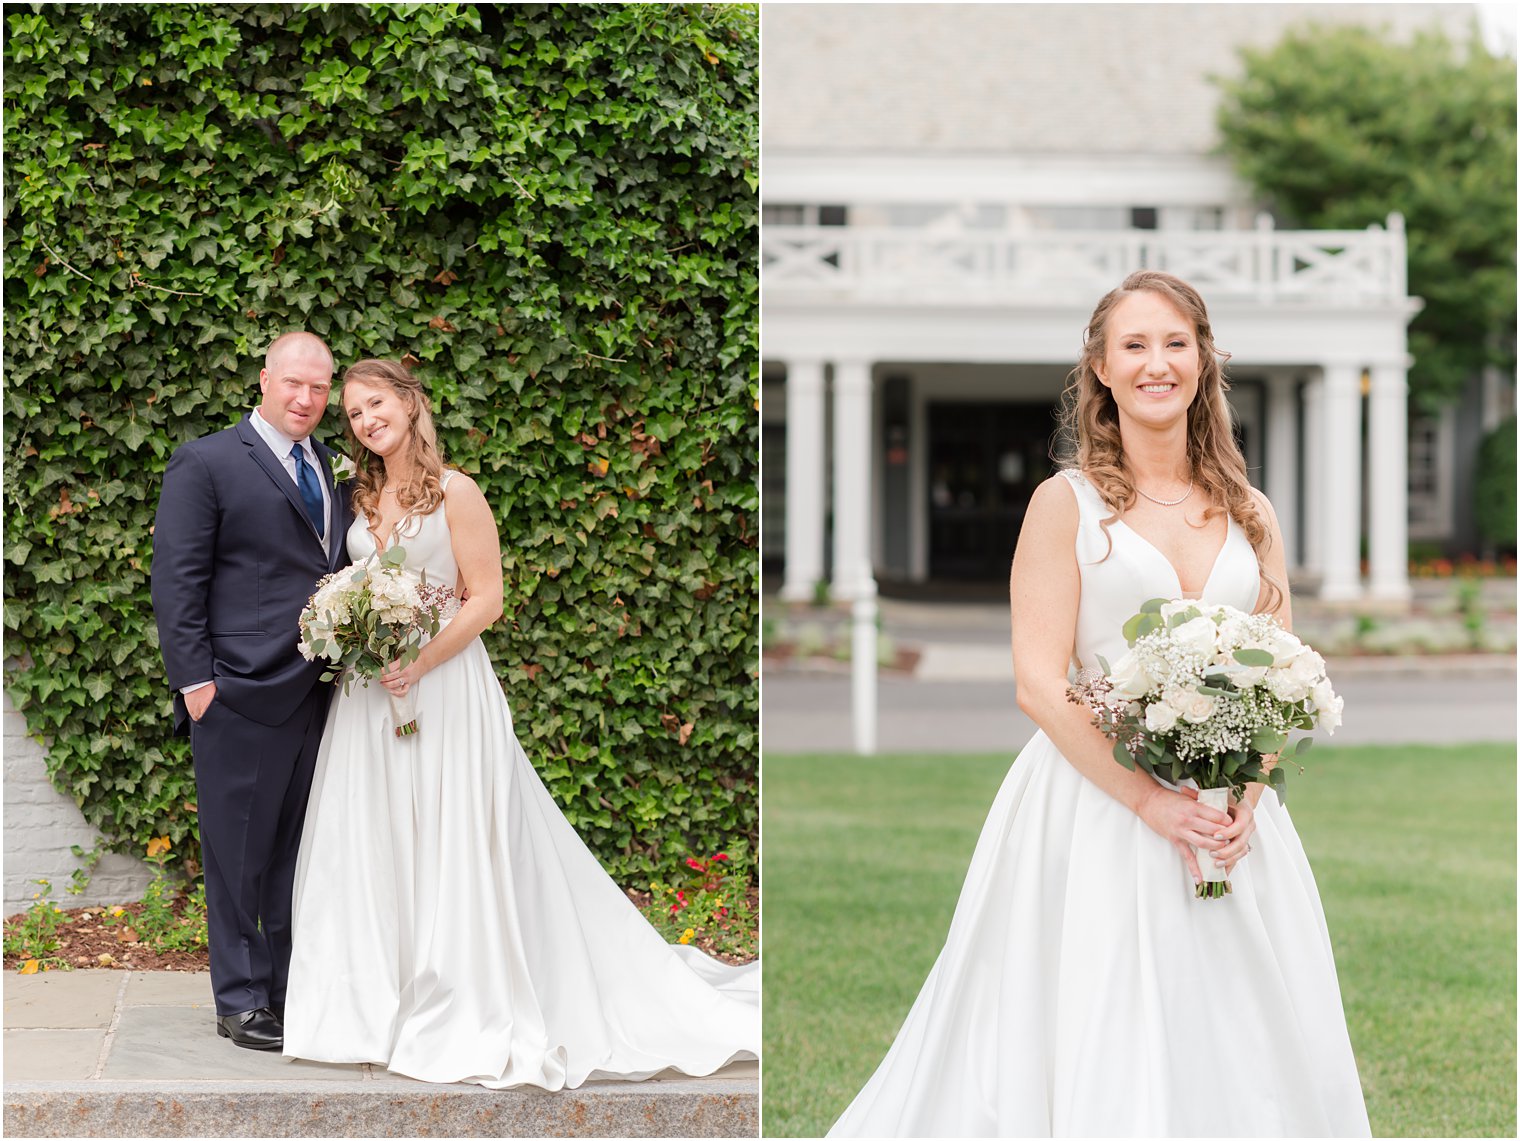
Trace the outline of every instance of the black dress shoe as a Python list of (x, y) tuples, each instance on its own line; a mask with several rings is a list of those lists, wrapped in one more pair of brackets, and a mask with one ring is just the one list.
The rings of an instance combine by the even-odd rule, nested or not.
[(277, 1050), (283, 1047), (283, 1027), (270, 1009), (266, 1007), (242, 1013), (217, 1017), (217, 1032), (219, 1036), (229, 1038), (239, 1047), (262, 1050)]

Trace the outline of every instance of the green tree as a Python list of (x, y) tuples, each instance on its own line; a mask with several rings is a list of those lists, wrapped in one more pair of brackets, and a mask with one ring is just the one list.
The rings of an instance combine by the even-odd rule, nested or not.
[[(325, 337), (341, 364), (369, 355), (411, 358), (431, 392), (447, 458), (474, 474), (501, 521), (507, 616), (486, 637), (527, 751), (567, 816), (616, 876), (676, 868), (681, 847), (710, 848), (755, 832), (757, 747), (756, 413), (757, 17), (752, 5), (40, 5), (5, 8), (4, 478), (7, 684), (32, 733), (47, 740), (52, 777), (115, 842), (141, 850), (150, 835), (194, 840), (194, 792), (186, 742), (170, 738), (170, 707), (148, 595), (152, 523), (162, 471), (175, 445), (232, 423), (257, 400), (259, 357), (278, 332), (305, 327)], [(336, 415), (324, 435), (341, 446)]]
[(1485, 437), (1477, 458), (1477, 483), (1474, 497), (1479, 532), (1485, 542), (1495, 548), (1512, 551), (1516, 548), (1517, 490), (1517, 419), (1513, 415), (1502, 422)]
[(1244, 72), (1238, 79), (1220, 81), (1225, 95), (1218, 113), (1224, 148), (1241, 174), (1291, 226), (1357, 230), (1399, 211), (1407, 222), (1409, 291), (1426, 303), (1410, 327), (1411, 392), (1429, 410), (1458, 395), (1472, 374), (1489, 362), (1513, 370), (1516, 308), (1516, 61), (1490, 55), (1477, 39), (1459, 46), (1437, 33), (1425, 33), (1409, 43), (1396, 43), (1364, 27), (1310, 27), (1291, 33), (1269, 50), (1243, 50)]

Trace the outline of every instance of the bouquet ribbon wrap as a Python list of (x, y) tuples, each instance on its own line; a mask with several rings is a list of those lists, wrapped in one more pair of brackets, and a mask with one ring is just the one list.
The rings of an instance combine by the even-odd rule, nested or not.
[(418, 728), (415, 688), (409, 688), (405, 694), (399, 696), (389, 691), (387, 693), (390, 705), (395, 736), (399, 738), (417, 734)]
[[(1216, 862), (1212, 851), (1191, 846), (1197, 860), (1204, 884), (1225, 884), (1224, 891), (1229, 892), (1228, 879), (1225, 869)], [(1227, 788), (1198, 789), (1198, 799), (1200, 803), (1227, 813), (1231, 791)]]

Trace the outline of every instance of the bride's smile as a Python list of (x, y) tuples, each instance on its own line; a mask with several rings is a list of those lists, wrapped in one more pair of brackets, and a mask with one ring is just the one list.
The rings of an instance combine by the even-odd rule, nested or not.
[(1116, 304), (1110, 318), (1115, 333), (1108, 339), (1098, 372), (1099, 380), (1109, 389), (1119, 410), (1121, 423), (1126, 420), (1149, 427), (1167, 427), (1183, 417), (1197, 394), (1200, 366), (1197, 343), (1186, 317), (1165, 298), (1150, 292), (1135, 292)]
[(392, 392), (354, 382), (346, 387), (344, 394), (345, 412), (356, 437), (370, 450), (383, 458), (388, 457), (405, 444), (408, 435), (409, 417), (401, 399)]

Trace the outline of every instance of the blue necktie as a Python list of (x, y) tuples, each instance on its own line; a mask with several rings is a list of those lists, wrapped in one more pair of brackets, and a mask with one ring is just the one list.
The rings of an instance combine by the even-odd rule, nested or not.
[(320, 539), (325, 535), (325, 516), (322, 493), (315, 473), (305, 459), (300, 444), (293, 445), (291, 454), (296, 463), (297, 482), (306, 511), (314, 526)]

